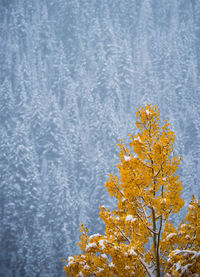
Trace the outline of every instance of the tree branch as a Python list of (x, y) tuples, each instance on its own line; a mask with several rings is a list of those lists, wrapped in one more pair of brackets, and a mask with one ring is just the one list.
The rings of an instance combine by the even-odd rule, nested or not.
[(144, 267), (149, 277), (154, 277), (153, 274), (153, 272), (151, 270), (142, 258), (141, 257), (139, 258), (141, 263)]

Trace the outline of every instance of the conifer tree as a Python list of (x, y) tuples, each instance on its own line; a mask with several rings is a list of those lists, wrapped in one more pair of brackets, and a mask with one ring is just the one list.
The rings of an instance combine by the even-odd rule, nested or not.
[[(188, 260), (195, 275), (199, 270), (199, 257), (200, 255), (198, 251), (199, 243), (199, 220), (195, 224), (195, 221), (199, 215), (198, 207), (198, 201), (193, 200), (189, 214), (186, 218), (185, 223), (180, 225), (179, 230), (175, 229), (170, 221), (170, 215), (173, 213), (178, 213), (184, 205), (184, 201), (181, 197), (182, 185), (178, 175), (176, 174), (181, 158), (173, 155), (173, 146), (175, 138), (174, 132), (170, 130), (170, 124), (165, 121), (164, 125), (160, 128), (160, 114), (157, 106), (152, 106), (148, 104), (145, 108), (142, 107), (136, 114), (138, 119), (136, 123), (139, 132), (134, 136), (130, 135), (130, 147), (126, 147), (121, 139), (119, 146), (120, 150), (119, 158), (121, 162), (117, 165), (119, 169), (119, 176), (110, 175), (110, 180), (106, 183), (106, 187), (109, 191), (110, 195), (116, 197), (118, 201), (117, 208), (112, 211), (102, 206), (100, 215), (106, 226), (105, 235), (96, 234), (88, 236), (88, 229), (81, 224), (81, 241), (79, 245), (83, 253), (72, 257), (68, 257), (68, 262), (65, 268), (67, 276), (142, 276), (159, 277), (165, 274), (172, 274), (167, 276), (194, 276), (192, 275), (181, 275), (184, 271)], [(190, 239), (186, 243), (188, 235)], [(173, 262), (178, 265), (175, 267)]]

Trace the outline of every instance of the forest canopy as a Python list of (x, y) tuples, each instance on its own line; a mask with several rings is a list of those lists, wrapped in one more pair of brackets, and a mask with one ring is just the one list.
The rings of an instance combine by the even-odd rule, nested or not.
[(181, 197), (182, 184), (176, 172), (182, 157), (174, 156), (173, 147), (175, 139), (175, 133), (170, 129), (170, 125), (165, 119), (164, 126), (160, 125), (160, 113), (158, 107), (147, 104), (147, 106), (137, 110), (137, 123), (138, 133), (134, 136), (130, 134), (130, 143), (128, 148), (121, 140), (118, 145), (120, 149), (120, 162), (117, 166), (119, 170), (119, 176), (111, 175), (106, 187), (112, 197), (118, 200), (117, 208), (112, 211), (105, 207), (101, 207), (100, 216), (105, 224), (105, 234), (88, 235), (88, 229), (81, 224), (82, 239), (79, 245), (83, 254), (68, 257), (65, 269), (67, 276), (149, 276), (197, 276), (200, 270), (200, 201), (194, 196), (188, 208), (188, 213), (177, 229), (174, 227), (170, 216), (179, 212), (184, 205), (184, 201)]

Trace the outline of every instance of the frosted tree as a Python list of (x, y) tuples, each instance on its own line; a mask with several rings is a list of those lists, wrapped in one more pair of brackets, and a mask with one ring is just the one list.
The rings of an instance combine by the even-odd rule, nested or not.
[(198, 200), (194, 197), (189, 207), (189, 212), (184, 222), (180, 224), (179, 228), (175, 229), (170, 219), (171, 214), (180, 212), (185, 202), (180, 195), (183, 188), (176, 172), (180, 163), (180, 156), (172, 156), (175, 134), (170, 129), (169, 123), (165, 120), (164, 125), (160, 127), (160, 114), (157, 106), (148, 105), (137, 110), (137, 119), (136, 124), (139, 132), (134, 135), (130, 135), (130, 146), (126, 147), (121, 139), (119, 144), (120, 150), (120, 162), (117, 166), (119, 170), (119, 175), (110, 174), (110, 178), (106, 185), (110, 195), (117, 198), (117, 207), (112, 211), (102, 205), (100, 215), (105, 224), (105, 235), (96, 234), (89, 236), (87, 228), (80, 224), (82, 233), (80, 245), (83, 254), (68, 257), (65, 269), (67, 276), (140, 276), (159, 277), (163, 275), (170, 276), (195, 276), (199, 271), (199, 223), (200, 210)]

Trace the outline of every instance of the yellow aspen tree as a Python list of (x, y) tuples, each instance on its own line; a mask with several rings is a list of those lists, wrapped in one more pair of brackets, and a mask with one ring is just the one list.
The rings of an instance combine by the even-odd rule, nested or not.
[(169, 221), (170, 214), (179, 212), (184, 204), (184, 200), (180, 197), (182, 186), (179, 177), (176, 173), (181, 159), (177, 156), (173, 156), (173, 146), (175, 138), (174, 132), (170, 130), (170, 126), (166, 120), (161, 128), (160, 123), (160, 115), (158, 107), (149, 104), (136, 112), (137, 120), (136, 124), (139, 131), (135, 136), (130, 135), (130, 144), (127, 148), (121, 139), (119, 144), (120, 150), (120, 163), (117, 165), (119, 170), (119, 176), (110, 175), (110, 179), (105, 185), (111, 196), (118, 198), (117, 208), (112, 211), (106, 208), (101, 207), (100, 217), (102, 218), (106, 226), (104, 235), (97, 234), (89, 236), (87, 228), (81, 225), (81, 231), (82, 233), (80, 245), (83, 254), (68, 257), (65, 269), (67, 276), (139, 276), (161, 277), (168, 269), (166, 265), (168, 258), (165, 254), (169, 255), (175, 249), (166, 248), (161, 240), (176, 230)]
[(193, 276), (195, 277), (200, 276), (200, 201), (194, 196), (188, 208), (188, 213), (183, 222), (179, 226), (178, 230), (173, 229), (168, 227), (165, 231), (165, 236), (162, 241), (163, 249), (165, 249), (165, 255), (168, 256), (168, 260), (166, 262), (166, 277), (171, 277), (169, 276), (177, 277), (181, 276), (184, 277)]

